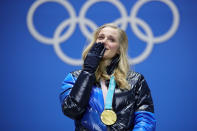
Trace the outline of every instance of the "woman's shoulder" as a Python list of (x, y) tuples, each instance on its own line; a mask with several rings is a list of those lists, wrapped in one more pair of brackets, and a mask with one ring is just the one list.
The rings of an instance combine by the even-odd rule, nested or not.
[(69, 73), (73, 75), (73, 77), (77, 78), (80, 74), (82, 70), (75, 70)]
[(130, 70), (127, 74), (127, 80), (132, 79), (138, 79), (143, 76), (141, 73), (133, 71), (134, 70)]
[(133, 71), (134, 70), (130, 70), (127, 74), (127, 80), (129, 83), (130, 84), (134, 85), (142, 79), (145, 77), (141, 74), (141, 73)]

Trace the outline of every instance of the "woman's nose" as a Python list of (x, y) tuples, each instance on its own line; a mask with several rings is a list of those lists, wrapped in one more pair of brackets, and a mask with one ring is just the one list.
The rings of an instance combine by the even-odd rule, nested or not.
[(105, 38), (101, 40), (97, 40), (97, 42), (100, 42), (104, 44), (105, 46), (107, 43), (107, 39)]
[(102, 42), (105, 46), (107, 43), (107, 39), (106, 38), (102, 40)]

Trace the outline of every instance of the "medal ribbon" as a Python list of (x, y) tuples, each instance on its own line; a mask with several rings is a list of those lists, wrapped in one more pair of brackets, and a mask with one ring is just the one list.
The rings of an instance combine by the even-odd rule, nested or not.
[(112, 75), (110, 79), (109, 87), (108, 90), (105, 103), (105, 109), (108, 110), (112, 110), (112, 104), (113, 96), (116, 84), (114, 77), (114, 75)]

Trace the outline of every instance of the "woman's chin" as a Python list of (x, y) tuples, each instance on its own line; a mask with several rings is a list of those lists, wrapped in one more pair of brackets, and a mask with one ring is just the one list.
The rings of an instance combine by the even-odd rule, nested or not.
[(106, 55), (104, 55), (103, 58), (103, 60), (111, 59)]
[(104, 53), (103, 59), (112, 59), (114, 57), (110, 54), (106, 53), (105, 55)]
[(103, 59), (110, 59), (111, 58), (109, 52), (105, 52), (103, 56)]

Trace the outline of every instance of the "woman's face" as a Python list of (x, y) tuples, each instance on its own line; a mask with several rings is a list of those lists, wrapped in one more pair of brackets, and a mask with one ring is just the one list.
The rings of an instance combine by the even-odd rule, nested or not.
[(97, 44), (99, 42), (103, 43), (106, 49), (103, 57), (105, 59), (110, 59), (114, 57), (118, 52), (119, 54), (119, 37), (118, 30), (110, 27), (106, 27), (102, 29), (98, 35), (96, 40)]

